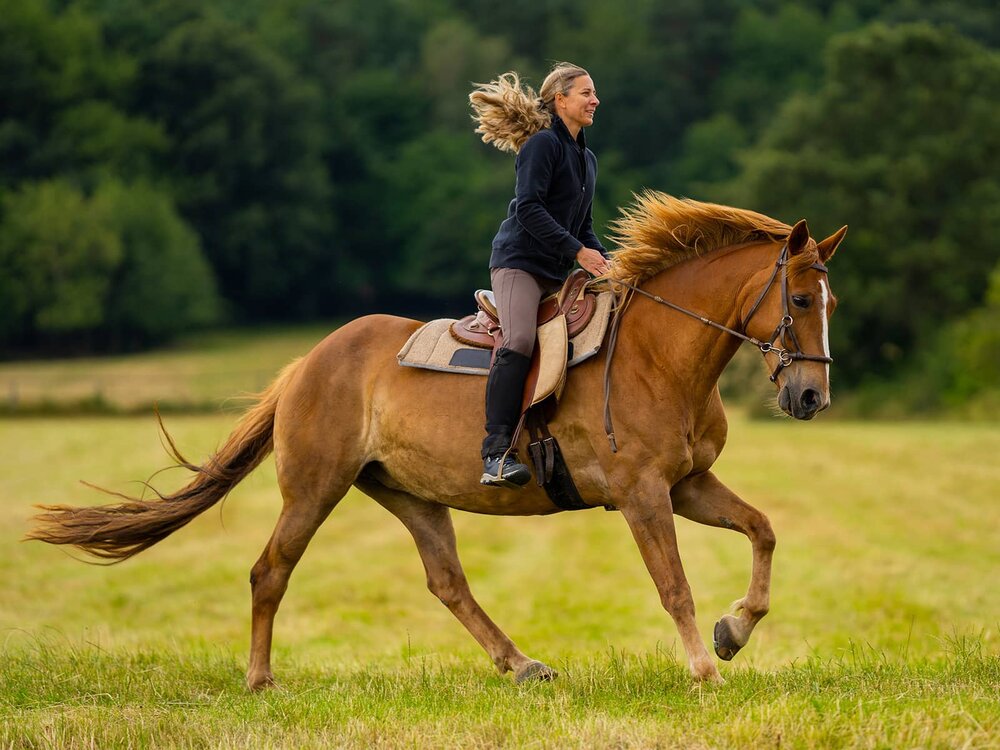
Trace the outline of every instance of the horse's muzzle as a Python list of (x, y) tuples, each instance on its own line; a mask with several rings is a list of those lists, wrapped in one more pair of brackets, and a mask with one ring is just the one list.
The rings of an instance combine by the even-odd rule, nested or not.
[(829, 406), (829, 401), (821, 391), (810, 387), (800, 388), (787, 384), (780, 389), (778, 396), (778, 405), (787, 414), (799, 420), (810, 420), (818, 413)]

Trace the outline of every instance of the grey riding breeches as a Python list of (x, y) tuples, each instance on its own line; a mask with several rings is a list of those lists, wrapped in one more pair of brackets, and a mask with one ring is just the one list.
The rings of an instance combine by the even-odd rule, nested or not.
[(532, 355), (536, 334), (538, 305), (542, 298), (559, 290), (561, 283), (539, 278), (524, 270), (509, 268), (496, 268), (491, 270), (491, 282), (503, 335), (503, 347), (527, 356)]

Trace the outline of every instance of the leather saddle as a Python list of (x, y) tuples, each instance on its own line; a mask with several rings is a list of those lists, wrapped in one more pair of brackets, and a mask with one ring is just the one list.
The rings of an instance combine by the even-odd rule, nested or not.
[[(561, 314), (565, 316), (568, 337), (572, 338), (586, 327), (592, 318), (596, 307), (596, 294), (585, 289), (589, 276), (585, 270), (578, 269), (570, 274), (560, 291), (543, 299), (538, 308), (537, 325), (541, 327)], [(449, 331), (455, 339), (466, 345), (495, 350), (499, 347), (502, 335), (493, 291), (480, 289), (474, 295), (479, 311), (453, 322)]]

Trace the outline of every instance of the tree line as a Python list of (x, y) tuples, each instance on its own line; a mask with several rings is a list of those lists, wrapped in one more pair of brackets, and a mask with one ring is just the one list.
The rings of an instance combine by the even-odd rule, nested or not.
[(0, 0), (0, 349), (7, 357), (39, 352), (94, 351), (149, 346), (195, 326), (339, 317), (384, 310), (431, 315), (463, 313), (470, 289), (488, 284), (489, 244), (513, 191), (513, 160), (480, 143), (472, 130), (466, 96), (473, 83), (515, 68), (537, 86), (552, 61), (567, 59), (589, 68), (602, 102), (587, 138), (601, 160), (594, 219), (603, 228), (641, 187), (751, 208), (792, 223), (805, 216), (818, 237), (848, 222), (852, 231), (832, 267), (834, 288), (842, 301), (832, 333), (839, 382), (849, 386), (925, 370), (930, 350), (959, 363), (935, 369), (934, 383), (954, 393), (975, 393), (999, 374), (1000, 198), (1000, 18), (988, 1), (737, 0), (622, 0), (336, 0)]

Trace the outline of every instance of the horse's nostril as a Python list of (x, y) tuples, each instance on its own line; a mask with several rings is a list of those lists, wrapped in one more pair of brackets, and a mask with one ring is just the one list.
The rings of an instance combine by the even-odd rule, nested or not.
[(800, 401), (803, 408), (812, 409), (818, 407), (820, 401), (819, 394), (815, 389), (807, 389), (802, 393)]

